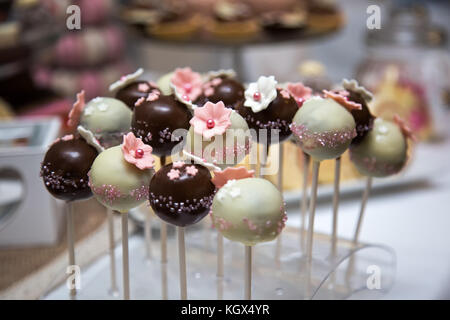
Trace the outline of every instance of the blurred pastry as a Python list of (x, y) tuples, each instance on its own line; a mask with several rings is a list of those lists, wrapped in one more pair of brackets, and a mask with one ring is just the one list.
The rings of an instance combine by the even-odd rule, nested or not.
[(223, 1), (219, 1), (214, 8), (214, 14), (206, 23), (205, 28), (208, 32), (217, 37), (222, 39), (239, 40), (251, 38), (259, 32), (260, 28), (257, 21), (250, 8), (250, 7), (241, 2)]

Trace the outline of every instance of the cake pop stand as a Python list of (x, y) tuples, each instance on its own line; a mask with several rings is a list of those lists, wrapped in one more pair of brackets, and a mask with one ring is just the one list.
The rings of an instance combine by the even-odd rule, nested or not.
[[(378, 298), (390, 290), (394, 281), (396, 265), (396, 259), (393, 250), (383, 245), (360, 243), (354, 247), (353, 241), (338, 238), (336, 245), (336, 259), (332, 260), (330, 236), (318, 233), (314, 234), (314, 246), (311, 273), (312, 278), (309, 296), (305, 296), (307, 282), (305, 255), (299, 251), (299, 229), (288, 227), (283, 231), (283, 247), (281, 268), (277, 268), (273, 255), (277, 241), (259, 244), (253, 248), (252, 299), (290, 299), (294, 300), (315, 299)], [(224, 278), (218, 278), (216, 274), (217, 259), (215, 245), (205, 249), (202, 226), (194, 226), (186, 231), (186, 245), (190, 250), (186, 252), (187, 276), (189, 299), (244, 299), (244, 251), (241, 244), (224, 239)], [(131, 296), (135, 299), (161, 299), (161, 265), (157, 263), (147, 264), (145, 260), (145, 241), (143, 235), (137, 234), (130, 237), (130, 268)], [(104, 256), (88, 268), (82, 276), (82, 286), (78, 293), (77, 299), (118, 299), (106, 294), (105, 289), (109, 285), (108, 257)], [(168, 299), (179, 299), (179, 268), (178, 259), (174, 258), (168, 260), (167, 269)], [(62, 284), (43, 298), (50, 299), (67, 299), (67, 287)], [(169, 225), (167, 248), (170, 256), (176, 256), (177, 248), (176, 236)], [(121, 248), (117, 247), (117, 258), (121, 260)], [(217, 233), (212, 231), (212, 241), (216, 241)], [(155, 256), (159, 256), (159, 252), (155, 245)], [(156, 234), (153, 241), (159, 242)]]

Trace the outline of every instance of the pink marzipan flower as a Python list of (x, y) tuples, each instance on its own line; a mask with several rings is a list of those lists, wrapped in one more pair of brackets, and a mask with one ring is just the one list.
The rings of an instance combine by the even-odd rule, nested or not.
[(216, 135), (222, 135), (231, 125), (231, 114), (232, 110), (225, 107), (224, 103), (220, 101), (216, 104), (208, 102), (202, 107), (194, 109), (194, 117), (190, 120), (190, 124), (194, 127), (194, 132), (208, 139)]
[(69, 118), (67, 123), (70, 128), (75, 128), (78, 124), (82, 113), (85, 106), (85, 93), (83, 89), (81, 92), (77, 94), (77, 99), (69, 113), (68, 118)]
[(202, 78), (200, 74), (192, 71), (192, 69), (188, 67), (184, 68), (177, 68), (174, 73), (171, 79), (171, 83), (175, 86), (178, 93), (182, 96), (186, 95), (192, 101), (196, 100), (202, 92)]
[(181, 168), (186, 164), (182, 161), (175, 161), (174, 163), (173, 161), (172, 167), (175, 168)]
[(237, 180), (241, 179), (250, 178), (254, 176), (254, 170), (248, 170), (244, 167), (240, 166), (242, 167), (229, 167), (222, 171), (214, 171), (214, 178), (211, 180), (216, 187), (219, 188), (223, 187), (229, 180)]
[(179, 179), (180, 175), (180, 171), (177, 169), (171, 169), (167, 174), (167, 175), (171, 181), (172, 180)]
[(152, 154), (152, 147), (143, 143), (141, 139), (135, 137), (135, 135), (131, 132), (126, 135), (124, 135), (122, 147), (124, 158), (127, 162), (134, 165), (141, 170), (153, 168), (155, 160)]
[(300, 82), (296, 83), (288, 83), (287, 85), (287, 89), (289, 93), (293, 96), (299, 106), (300, 107), (301, 107), (304, 101), (308, 99), (312, 96), (312, 89), (306, 86), (305, 86)]
[(362, 108), (361, 104), (352, 101), (348, 99), (349, 92), (345, 90), (340, 91), (336, 92), (325, 90), (323, 90), (324, 97), (332, 99), (344, 107), (350, 112), (354, 110), (361, 110)]
[(193, 165), (186, 167), (186, 173), (191, 176), (195, 176), (198, 172), (198, 169)]

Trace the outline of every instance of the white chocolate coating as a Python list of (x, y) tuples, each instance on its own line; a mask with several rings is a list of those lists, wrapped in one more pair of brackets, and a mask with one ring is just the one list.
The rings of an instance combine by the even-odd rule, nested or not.
[(398, 125), (392, 122), (378, 118), (375, 119), (373, 128), (364, 138), (361, 142), (350, 147), (350, 155), (352, 161), (360, 173), (367, 176), (378, 177), (385, 177), (399, 172), (404, 166), (407, 160), (407, 141)]
[(80, 125), (86, 129), (92, 132), (99, 141), (102, 146), (107, 148), (121, 143), (123, 134), (129, 132), (131, 127), (132, 111), (121, 101), (113, 98), (103, 97), (97, 97), (88, 102), (83, 110), (80, 120)]
[(326, 99), (315, 97), (306, 101), (297, 112), (294, 117), (291, 129), (297, 141), (299, 141), (302, 150), (317, 160), (333, 159), (342, 155), (349, 146), (352, 140), (356, 135), (356, 124), (352, 115), (347, 109), (331, 99)]
[(213, 222), (218, 231), (225, 237), (233, 241), (237, 241), (247, 245), (254, 245), (260, 242), (270, 241), (276, 238), (280, 233), (284, 227), (287, 218), (285, 213), (282, 195), (272, 183), (264, 179), (258, 178), (249, 178), (240, 180), (231, 180), (217, 192), (214, 198), (212, 208), (212, 216)]
[(171, 79), (173, 75), (173, 72), (169, 72), (161, 77), (157, 80), (157, 85), (161, 92), (165, 95), (169, 95), (173, 93), (173, 91), (170, 84), (171, 83)]
[(89, 183), (94, 195), (99, 202), (110, 209), (122, 212), (126, 212), (133, 208), (138, 206), (148, 199), (148, 190), (150, 181), (154, 171), (152, 169), (140, 170), (136, 166), (125, 161), (122, 153), (121, 146), (116, 146), (106, 150), (99, 154), (95, 160), (89, 173)]

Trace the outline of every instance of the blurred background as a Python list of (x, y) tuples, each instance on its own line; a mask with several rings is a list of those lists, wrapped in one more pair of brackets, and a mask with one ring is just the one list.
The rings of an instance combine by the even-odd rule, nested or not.
[[(399, 281), (389, 298), (450, 298), (450, 252), (446, 245), (450, 239), (443, 228), (450, 225), (448, 198), (450, 187), (449, 164), (450, 61), (448, 36), (450, 32), (450, 2), (445, 0), (276, 0), (236, 0), (226, 2), (219, 0), (122, 0), (0, 0), (0, 298), (41, 298), (58, 283), (57, 273), (66, 262), (62, 206), (47, 195), (39, 175), (39, 165), (49, 143), (67, 130), (65, 124), (76, 93), (84, 88), (88, 99), (98, 96), (109, 96), (109, 84), (143, 66), (146, 79), (154, 81), (177, 67), (189, 66), (197, 72), (233, 68), (242, 82), (254, 81), (261, 75), (274, 75), (279, 82), (300, 81), (318, 91), (332, 88), (344, 78), (354, 78), (376, 95), (370, 108), (375, 115), (390, 119), (396, 112), (405, 119), (419, 138), (416, 157), (404, 175), (379, 184), (366, 224), (367, 231), (362, 240), (387, 243), (397, 251)], [(78, 204), (77, 239), (89, 252), (80, 259), (86, 266), (104, 253), (108, 245), (95, 245), (96, 240), (105, 238), (105, 210), (93, 200)], [(349, 161), (344, 159), (343, 188), (349, 199), (343, 204), (340, 231), (344, 237), (352, 231), (363, 183)], [(291, 225), (299, 224), (297, 203), (299, 195), (301, 164), (297, 160), (298, 151), (292, 143), (285, 151), (285, 195), (293, 204)], [(323, 210), (319, 208), (318, 229), (329, 233), (331, 183), (333, 176), (333, 164), (325, 164), (321, 174)], [(432, 267), (426, 263), (427, 258), (439, 260)], [(397, 233), (402, 227), (411, 240)], [(237, 29), (225, 23), (240, 22)], [(81, 13), (77, 22), (77, 7)]]

